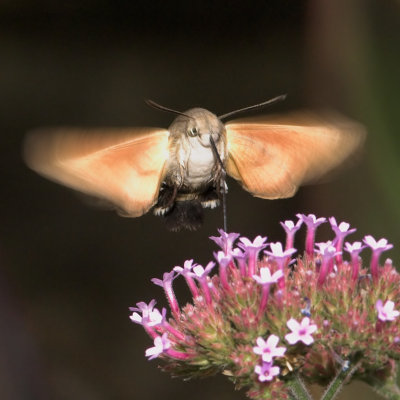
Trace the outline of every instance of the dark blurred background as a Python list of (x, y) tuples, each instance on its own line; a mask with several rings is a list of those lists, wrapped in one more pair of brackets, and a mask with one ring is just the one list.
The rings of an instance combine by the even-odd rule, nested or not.
[[(359, 229), (350, 239), (359, 240), (366, 234), (388, 238), (396, 247), (386, 255), (398, 262), (400, 210), (399, 110), (400, 82), (400, 3), (396, 1), (281, 1), (205, 1), (47, 0), (1, 0), (0, 5), (0, 122), (2, 190), (0, 200), (0, 392), (1, 400), (36, 399), (84, 400), (181, 398), (244, 399), (244, 393), (236, 392), (224, 376), (191, 382), (174, 381), (156, 367), (158, 361), (146, 362), (144, 349), (153, 345), (142, 329), (129, 321), (128, 306), (157, 297), (159, 306), (167, 304), (160, 290), (149, 281), (192, 257), (199, 263), (209, 262), (216, 247), (208, 238), (222, 225), (221, 209), (207, 212), (204, 227), (197, 232), (169, 233), (160, 220), (150, 214), (137, 219), (123, 219), (113, 213), (86, 206), (73, 192), (44, 179), (27, 169), (21, 158), (21, 145), (26, 131), (39, 126), (58, 125), (99, 126), (168, 126), (174, 117), (147, 107), (143, 100), (149, 98), (178, 111), (201, 105), (219, 115), (287, 92), (287, 101), (270, 108), (273, 113), (312, 107), (331, 107), (364, 124), (368, 131), (366, 151), (360, 162), (327, 184), (302, 188), (292, 200), (269, 201), (253, 198), (231, 180), (228, 201), (229, 230), (251, 237), (261, 233), (273, 241), (284, 239), (278, 221), (295, 218), (297, 211), (345, 220)], [(345, 390), (340, 398), (360, 397), (377, 400), (377, 395), (360, 395), (366, 386), (356, 385)], [(331, 238), (328, 227), (320, 228), (319, 240)], [(178, 285), (180, 299), (188, 298), (186, 289)], [(296, 243), (302, 247), (300, 234)]]

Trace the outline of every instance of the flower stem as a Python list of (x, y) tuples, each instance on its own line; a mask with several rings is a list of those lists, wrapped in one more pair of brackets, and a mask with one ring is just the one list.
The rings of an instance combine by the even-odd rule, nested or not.
[(320, 400), (332, 400), (339, 394), (343, 387), (343, 386), (354, 373), (358, 369), (360, 362), (356, 364), (351, 368), (341, 368), (339, 372), (329, 385)]
[(298, 374), (295, 374), (294, 379), (293, 379), (289, 382), (291, 393), (293, 398), (297, 400), (312, 400), (312, 398), (305, 385), (303, 381), (299, 376)]

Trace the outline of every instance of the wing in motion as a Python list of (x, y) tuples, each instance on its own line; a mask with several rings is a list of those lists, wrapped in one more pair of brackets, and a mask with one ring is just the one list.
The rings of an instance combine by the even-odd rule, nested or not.
[(28, 135), (24, 149), (25, 159), (29, 167), (46, 177), (84, 193), (105, 199), (124, 211), (128, 216), (137, 217), (147, 212), (157, 200), (159, 189), (163, 176), (164, 164), (168, 157), (168, 131), (156, 128), (134, 128), (132, 129), (52, 129), (35, 131)]
[(268, 199), (285, 198), (293, 196), (300, 185), (317, 179), (343, 162), (361, 145), (365, 137), (365, 133), (362, 127), (358, 124), (333, 114), (323, 116), (307, 113), (301, 113), (283, 118), (275, 117), (240, 120), (229, 122), (225, 125), (227, 134), (228, 152), (227, 173), (240, 181), (244, 188), (255, 196)]

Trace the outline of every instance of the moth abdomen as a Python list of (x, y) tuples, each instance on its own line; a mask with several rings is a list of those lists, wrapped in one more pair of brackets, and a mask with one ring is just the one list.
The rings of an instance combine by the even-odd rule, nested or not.
[(203, 208), (200, 201), (197, 199), (192, 200), (184, 201), (176, 201), (172, 207), (164, 216), (165, 221), (167, 228), (172, 231), (179, 231), (182, 229), (192, 230), (196, 230), (200, 228), (203, 222)]

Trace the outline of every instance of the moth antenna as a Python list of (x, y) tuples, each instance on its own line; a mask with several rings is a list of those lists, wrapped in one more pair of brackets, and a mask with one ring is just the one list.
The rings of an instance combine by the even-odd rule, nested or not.
[(146, 99), (145, 102), (148, 105), (156, 109), (162, 110), (163, 111), (172, 113), (184, 116), (191, 119), (195, 119), (193, 117), (189, 115), (179, 111), (168, 108), (157, 103), (149, 99)]
[(225, 183), (226, 175), (226, 171), (223, 163), (221, 159), (216, 146), (214, 140), (210, 134), (210, 143), (214, 154), (217, 160), (221, 167), (222, 171), (222, 175), (224, 187), (222, 193), (222, 199), (223, 219), (224, 231), (227, 232), (227, 215), (226, 196)]
[(229, 112), (217, 117), (221, 120), (236, 114), (258, 108), (261, 108), (267, 105), (269, 105), (285, 100), (287, 96), (288, 95), (284, 94), (273, 98), (261, 103), (243, 108)]

